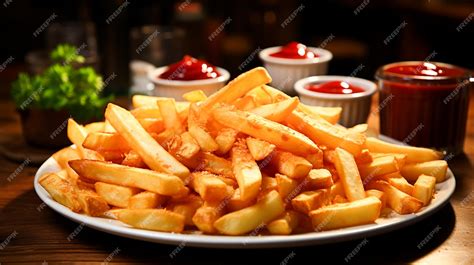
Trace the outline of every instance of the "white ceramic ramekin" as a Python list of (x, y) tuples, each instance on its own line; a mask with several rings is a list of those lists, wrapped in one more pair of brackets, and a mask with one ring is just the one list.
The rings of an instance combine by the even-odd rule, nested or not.
[(220, 67), (216, 67), (217, 71), (221, 74), (219, 77), (211, 79), (195, 80), (186, 81), (163, 79), (158, 77), (169, 68), (165, 65), (164, 67), (160, 67), (148, 72), (148, 78), (154, 85), (153, 95), (163, 97), (169, 97), (174, 98), (179, 101), (183, 100), (182, 95), (193, 90), (201, 90), (208, 96), (212, 94), (217, 91), (224, 86), (229, 79), (230, 75), (228, 71)]
[[(342, 107), (341, 117), (339, 123), (344, 126), (349, 127), (366, 122), (370, 111), (372, 95), (376, 92), (377, 88), (376, 84), (374, 82), (364, 79), (354, 77), (342, 76), (313, 76), (299, 80), (295, 83), (294, 87), (302, 103), (310, 105), (328, 107)], [(364, 92), (349, 94), (337, 94), (323, 93), (311, 91), (305, 88), (309, 84), (325, 83), (331, 81), (344, 81), (348, 83), (364, 89)]]
[(279, 89), (288, 94), (295, 95), (294, 86), (296, 81), (309, 76), (319, 75), (323, 75), (327, 74), (328, 63), (332, 59), (333, 55), (330, 51), (324, 49), (312, 47), (308, 47), (306, 48), (319, 56), (315, 58), (301, 59), (292, 59), (273, 57), (270, 54), (280, 51), (282, 46), (265, 48), (264, 50), (260, 51), (259, 56), (272, 78), (272, 86)]

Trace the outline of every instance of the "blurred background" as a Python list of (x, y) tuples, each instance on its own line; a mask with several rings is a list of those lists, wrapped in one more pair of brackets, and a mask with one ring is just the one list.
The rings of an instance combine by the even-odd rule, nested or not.
[(293, 40), (329, 50), (335, 55), (329, 66), (329, 74), (352, 75), (372, 79), (377, 67), (390, 62), (405, 60), (425, 60), (446, 62), (472, 69), (474, 65), (473, 57), (474, 31), (474, 2), (466, 0), (351, 1), (347, 0), (296, 1), (260, 0), (222, 1), (201, 0), (171, 1), (132, 0), (104, 1), (2, 0), (0, 8), (3, 37), (0, 43), (0, 98), (8, 97), (11, 81), (17, 78), (18, 72), (40, 73), (48, 64), (48, 52), (60, 43), (68, 42), (75, 45), (80, 53), (86, 57), (86, 62), (98, 70), (105, 80), (112, 76), (104, 92), (122, 95), (129, 93), (133, 73), (138, 74), (141, 69), (130, 70), (131, 60), (143, 60), (158, 66), (165, 65), (176, 61), (186, 54), (205, 59), (213, 64), (228, 69), (234, 77), (241, 72), (262, 64), (255, 51), (268, 47), (286, 44)]

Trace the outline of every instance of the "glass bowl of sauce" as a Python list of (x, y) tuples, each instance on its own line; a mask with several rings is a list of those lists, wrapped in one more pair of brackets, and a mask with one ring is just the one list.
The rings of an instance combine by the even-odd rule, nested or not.
[(411, 145), (434, 148), (443, 151), (447, 154), (455, 155), (463, 151), (469, 100), (469, 90), (472, 80), (472, 73), (464, 68), (448, 64), (433, 62), (409, 61), (393, 63), (383, 66), (378, 69), (375, 76), (378, 82), (380, 95), (379, 103), (380, 121), (380, 133), (404, 142)]
[(272, 77), (272, 85), (290, 95), (295, 95), (294, 85), (297, 80), (310, 76), (317, 75), (326, 75), (329, 62), (332, 58), (332, 53), (329, 51), (324, 49), (313, 47), (308, 47), (304, 44), (293, 41), (283, 46), (277, 46), (264, 49), (259, 54), (260, 59), (263, 61), (264, 66), (268, 71)]
[(377, 88), (374, 82), (360, 78), (344, 76), (313, 76), (299, 80), (295, 84), (295, 89), (299, 96), (302, 103), (313, 106), (332, 107), (338, 107), (342, 108), (339, 124), (349, 127), (366, 122), (370, 111), (371, 103), (371, 99)]
[(190, 91), (200, 89), (207, 95), (209, 95), (215, 92), (226, 84), (230, 77), (229, 72), (223, 68), (217, 67), (204, 60), (200, 60), (187, 55), (179, 61), (168, 66), (160, 67), (148, 72), (148, 78), (154, 85), (153, 95), (165, 97), (172, 97), (178, 100), (182, 100), (182, 95)]

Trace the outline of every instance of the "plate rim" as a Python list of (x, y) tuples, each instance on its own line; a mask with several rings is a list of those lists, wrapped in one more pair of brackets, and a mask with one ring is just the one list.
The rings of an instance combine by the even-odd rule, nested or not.
[[(34, 188), (36, 193), (45, 204), (56, 212), (68, 219), (99, 231), (119, 236), (145, 241), (170, 245), (182, 245), (195, 247), (218, 248), (264, 248), (277, 247), (282, 248), (287, 247), (290, 243), (292, 247), (297, 246), (318, 245), (352, 240), (387, 233), (407, 226), (422, 220), (428, 217), (439, 210), (450, 201), (450, 199), (455, 190), (456, 184), (455, 177), (452, 171), (448, 167), (447, 178), (444, 182), (437, 184), (436, 190), (439, 191), (439, 187), (444, 186), (445, 194), (443, 198), (433, 200), (431, 204), (425, 208), (421, 212), (400, 216), (404, 219), (394, 220), (394, 222), (370, 224), (326, 231), (321, 231), (292, 235), (238, 236), (212, 235), (199, 235), (174, 233), (154, 231), (139, 229), (128, 226), (125, 224), (118, 225), (114, 224), (115, 220), (98, 217), (93, 217), (73, 212), (68, 208), (53, 200), (47, 191), (38, 182), (39, 178), (46, 172), (56, 172), (47, 168), (53, 168), (57, 171), (59, 166), (52, 156), (42, 164), (35, 174), (34, 183)], [(387, 137), (380, 137), (387, 141), (395, 143), (399, 142)]]

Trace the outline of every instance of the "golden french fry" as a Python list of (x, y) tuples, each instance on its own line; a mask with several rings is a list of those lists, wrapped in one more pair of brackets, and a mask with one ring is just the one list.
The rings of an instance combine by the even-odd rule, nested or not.
[(380, 176), (392, 173), (399, 171), (398, 163), (394, 156), (384, 156), (380, 157), (375, 157), (371, 163), (363, 164), (359, 164), (358, 167), (361, 177), (365, 180), (366, 178), (371, 179)]
[(261, 67), (258, 67), (251, 70), (240, 75), (218, 91), (212, 95), (208, 97), (205, 101), (201, 102), (200, 109), (204, 112), (208, 111), (219, 103), (227, 103), (229, 104), (233, 102), (244, 95), (249, 91), (254, 88), (271, 82), (271, 78), (265, 68)]
[(165, 99), (159, 100), (158, 99), (157, 104), (160, 110), (160, 113), (166, 113), (166, 115), (162, 115), (163, 117), (164, 125), (167, 130), (170, 130), (176, 133), (180, 133), (184, 132), (184, 126), (182, 123), (177, 111), (175, 104), (175, 100), (171, 98), (167, 98), (169, 99)]
[(309, 213), (314, 228), (319, 231), (324, 230), (328, 230), (347, 227), (372, 223), (379, 217), (381, 209), (381, 202), (378, 198), (371, 196), (359, 200), (350, 202), (330, 205), (314, 210)]
[(201, 231), (208, 234), (214, 234), (218, 232), (214, 226), (214, 222), (222, 216), (224, 207), (219, 207), (220, 205), (215, 206), (206, 204), (197, 209), (193, 217), (192, 216), (192, 221), (197, 228)]
[(335, 159), (335, 166), (336, 168), (345, 192), (346, 197), (351, 201), (359, 200), (365, 198), (365, 193), (361, 178), (356, 164), (354, 158), (350, 153), (345, 150), (341, 148), (336, 148)]
[(240, 110), (244, 110), (247, 111), (256, 108), (258, 105), (253, 97), (247, 95), (234, 101), (233, 105), (238, 109)]
[[(157, 108), (157, 101), (160, 100), (167, 99), (169, 98), (164, 97), (160, 97), (141, 95), (134, 95), (132, 98), (132, 104), (134, 108), (139, 108), (146, 107)], [(176, 103), (176, 107), (179, 113), (180, 112), (185, 111), (190, 105), (190, 103), (185, 101), (177, 101)]]
[(78, 124), (71, 118), (69, 118), (68, 121), (67, 130), (67, 134), (70, 141), (74, 144), (75, 144), (79, 154), (82, 159), (84, 159), (104, 160), (104, 159), (101, 155), (96, 152), (92, 150), (90, 150), (84, 149), (82, 145), (88, 133), (86, 129), (82, 126)]
[(166, 200), (166, 197), (162, 195), (152, 192), (148, 191), (144, 191), (131, 196), (129, 199), (127, 208), (134, 209), (151, 209), (160, 207)]
[(204, 170), (219, 175), (223, 175), (232, 178), (234, 178), (234, 176), (231, 162), (221, 157), (219, 157), (211, 153), (205, 152), (204, 152), (200, 155), (202, 155), (200, 163), (196, 170)]
[(366, 190), (366, 197), (372, 196), (378, 198), (381, 202), (381, 209), (384, 209), (386, 205), (386, 198), (385, 193), (379, 190), (373, 189), (368, 189), (370, 190)]
[(413, 193), (413, 185), (412, 185), (404, 178), (399, 178), (391, 177), (393, 178), (388, 178), (388, 180), (387, 182), (396, 188), (410, 195), (411, 194)]
[(294, 129), (307, 135), (310, 139), (316, 143), (321, 144), (333, 149), (340, 147), (346, 150), (355, 156), (360, 155), (365, 139), (365, 135), (335, 126), (324, 120), (317, 120), (304, 113), (294, 110), (287, 118), (288, 125)]
[(250, 110), (250, 112), (257, 115), (265, 118), (279, 123), (283, 122), (286, 118), (298, 105), (299, 101), (297, 97), (294, 97), (289, 99), (278, 102), (260, 106), (256, 108)]
[(179, 161), (185, 165), (189, 168), (196, 168), (199, 163), (199, 155), (200, 147), (198, 144), (189, 132), (185, 132), (180, 135), (174, 135), (164, 143), (167, 148), (168, 152), (172, 155)]
[(93, 190), (85, 189), (77, 189), (77, 196), (79, 201), (81, 205), (81, 207), (84, 213), (91, 216), (102, 216), (105, 212), (109, 210), (109, 207), (106, 201), (100, 196), (95, 192)]
[(371, 153), (372, 158), (375, 159), (380, 157), (393, 156), (397, 162), (399, 168), (401, 168), (405, 165), (407, 157), (407, 155), (399, 153)]
[(250, 200), (257, 197), (260, 188), (262, 179), (262, 175), (258, 166), (254, 159), (250, 153), (245, 142), (243, 140), (237, 141), (231, 151), (232, 167), (234, 175), (238, 183), (242, 200)]
[(269, 190), (276, 190), (278, 189), (278, 185), (276, 179), (277, 178), (267, 176), (262, 174), (262, 178), (261, 189), (262, 191)]
[(111, 184), (138, 188), (165, 195), (175, 195), (186, 194), (188, 191), (183, 182), (180, 178), (176, 176), (145, 169), (131, 167), (115, 164), (100, 161), (84, 160), (73, 160), (68, 163), (81, 177)]
[(368, 124), (364, 123), (365, 124), (359, 124), (354, 126), (350, 128), (348, 128), (348, 130), (359, 133), (366, 133), (368, 129)]
[(151, 106), (141, 107), (130, 110), (130, 112), (135, 118), (139, 120), (144, 119), (153, 119), (160, 120), (164, 119), (159, 108), (156, 104)]
[(283, 174), (291, 178), (300, 179), (306, 177), (312, 168), (312, 164), (308, 161), (302, 157), (294, 155), (288, 152), (276, 151), (272, 157), (272, 163), (275, 167), (279, 173)]
[(122, 136), (116, 133), (93, 132), (88, 134), (83, 143), (82, 146), (88, 149), (94, 150), (100, 152), (107, 151), (124, 152), (122, 153), (129, 152), (130, 148), (127, 143)]
[(281, 218), (275, 220), (271, 222), (267, 225), (267, 228), (270, 233), (270, 234), (277, 235), (287, 235), (291, 234), (293, 230), (297, 227), (301, 218), (300, 214), (294, 211), (286, 211)]
[(399, 190), (388, 183), (382, 180), (377, 180), (369, 183), (368, 188), (371, 189), (376, 189), (382, 191), (386, 196), (387, 203), (389, 207), (395, 211), (400, 214), (405, 214), (414, 213), (419, 211), (423, 205), (423, 202)]
[(143, 119), (137, 119), (138, 121), (145, 130), (150, 133), (160, 133), (164, 131), (165, 130), (164, 123), (163, 119), (161, 118), (157, 119), (153, 118), (145, 118)]
[(434, 194), (436, 182), (436, 178), (432, 176), (424, 175), (420, 175), (414, 185), (412, 193), (411, 192), (412, 196), (418, 199), (423, 202), (424, 207), (425, 206), (429, 204)]
[(183, 94), (182, 97), (187, 101), (192, 103), (199, 102), (206, 100), (207, 98), (206, 94), (201, 90), (194, 90)]
[(419, 176), (423, 174), (432, 176), (436, 178), (437, 183), (442, 182), (446, 179), (448, 166), (447, 162), (444, 160), (435, 160), (433, 161), (424, 162), (413, 164), (408, 164), (401, 168), (400, 172), (402, 176), (406, 178), (408, 181), (413, 183), (417, 180)]
[(81, 158), (78, 152), (78, 150), (73, 148), (69, 146), (62, 149), (53, 154), (52, 156), (56, 161), (62, 169), (66, 169), (68, 166), (68, 162), (69, 160), (73, 160), (80, 159)]
[(80, 203), (74, 186), (54, 173), (53, 173), (40, 177), (39, 183), (51, 196), (54, 200), (76, 212), (81, 212), (82, 208)]
[(333, 200), (338, 196), (341, 197), (346, 197), (343, 185), (342, 185), (341, 181), (339, 181), (335, 183), (330, 187), (329, 192), (330, 199)]
[(313, 190), (330, 188), (334, 184), (331, 173), (326, 169), (312, 169), (308, 174), (305, 180), (307, 183), (304, 187), (308, 190)]
[(202, 150), (208, 152), (213, 152), (219, 149), (219, 146), (214, 139), (207, 130), (205, 126), (207, 121), (206, 115), (202, 115), (195, 104), (192, 104), (190, 107), (188, 121), (188, 131), (197, 142)]
[(323, 152), (322, 150), (321, 150), (316, 153), (306, 155), (305, 158), (308, 161), (312, 164), (313, 168), (320, 168), (324, 167)]
[(292, 179), (287, 176), (280, 174), (276, 174), (275, 177), (277, 184), (277, 190), (283, 199), (285, 203), (289, 202), (303, 190), (304, 186), (300, 184), (299, 180)]
[(126, 166), (140, 168), (148, 168), (144, 161), (143, 160), (139, 155), (138, 153), (133, 150), (130, 150), (129, 152), (125, 154), (125, 158), (122, 160), (121, 164)]
[(296, 154), (305, 155), (319, 152), (319, 148), (308, 138), (304, 135), (283, 125), (266, 119), (251, 113), (238, 110), (233, 110), (221, 108), (213, 111), (213, 116), (215, 120), (224, 125), (247, 134), (258, 139), (264, 140), (275, 145), (284, 150)]
[[(374, 157), (372, 155), (368, 149), (362, 149), (361, 153), (355, 157), (355, 160), (357, 164), (365, 164), (370, 163), (372, 162)], [(399, 165), (398, 163), (399, 167), (400, 167), (400, 162)]]
[(219, 218), (214, 224), (214, 226), (220, 233), (228, 235), (240, 235), (248, 233), (260, 226), (272, 221), (284, 212), (284, 204), (280, 196), (277, 191), (271, 191), (255, 204), (249, 207), (233, 212), (227, 214)]
[(184, 216), (185, 220), (185, 225), (192, 226), (194, 225), (192, 219), (196, 212), (198, 208), (199, 208), (203, 205), (203, 201), (200, 196), (193, 195), (189, 195), (184, 198), (177, 201), (172, 201), (168, 203), (166, 209)]
[(276, 146), (272, 144), (265, 141), (250, 137), (246, 137), (246, 143), (252, 157), (257, 161), (262, 160), (271, 154), (276, 148)]
[(207, 202), (214, 203), (218, 203), (226, 198), (230, 198), (234, 191), (232, 187), (228, 185), (222, 180), (215, 175), (211, 173), (203, 171), (198, 172), (194, 172), (191, 174), (192, 180), (190, 184), (193, 189), (201, 196), (201, 198)]
[[(307, 108), (321, 117), (332, 124), (337, 124), (340, 118), (340, 116), (342, 112), (342, 108), (340, 107), (327, 107), (315, 106), (305, 105), (306, 107)], [(363, 128), (358, 128), (361, 129)]]
[(126, 110), (118, 106), (109, 103), (105, 113), (107, 119), (117, 131), (122, 136), (132, 149), (136, 151), (148, 166), (152, 169), (158, 171), (175, 175), (179, 177), (184, 178), (189, 175), (189, 170), (172, 156), (149, 135), (132, 115)]
[(302, 213), (307, 214), (311, 211), (319, 208), (330, 203), (329, 191), (325, 189), (319, 189), (321, 190), (303, 192), (301, 193), (291, 200), (292, 208)]
[(163, 209), (122, 209), (114, 213), (117, 216), (118, 220), (137, 228), (149, 230), (169, 232), (174, 232), (179, 233), (183, 231), (184, 227), (184, 218), (182, 215)]
[(264, 87), (266, 86), (259, 86), (254, 88), (248, 92), (246, 94), (243, 98), (248, 97), (252, 98), (254, 102), (258, 105), (264, 105), (272, 103), (274, 103), (272, 96), (267, 91)]
[(104, 132), (105, 122), (91, 122), (93, 123), (86, 124), (84, 127), (88, 133), (97, 132)]
[(239, 132), (235, 130), (230, 128), (221, 128), (217, 133), (217, 137), (216, 135), (215, 140), (218, 145), (218, 150), (215, 152), (221, 155), (223, 155), (230, 151), (237, 138), (238, 133)]
[(225, 201), (226, 203), (227, 209), (231, 212), (243, 209), (252, 205), (255, 203), (256, 199), (254, 198), (243, 200), (240, 194), (240, 190), (241, 189), (237, 188), (229, 199)]
[(366, 145), (370, 152), (375, 153), (399, 153), (407, 155), (406, 163), (410, 163), (425, 162), (442, 158), (442, 154), (431, 149), (425, 148), (398, 145), (385, 142), (378, 139), (372, 137), (368, 137), (366, 141)]
[(134, 195), (140, 192), (140, 190), (136, 188), (126, 187), (118, 185), (110, 184), (102, 182), (95, 182), (95, 189), (100, 196), (104, 198), (107, 203), (113, 206), (124, 208), (128, 206), (130, 198)]

